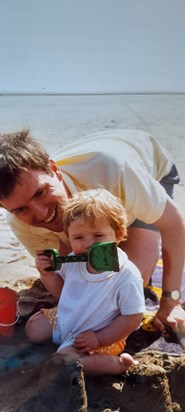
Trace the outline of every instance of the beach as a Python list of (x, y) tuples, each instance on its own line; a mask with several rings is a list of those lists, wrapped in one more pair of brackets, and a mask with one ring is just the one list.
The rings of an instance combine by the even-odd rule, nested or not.
[[(120, 129), (138, 129), (147, 131), (157, 138), (169, 152), (177, 167), (181, 180), (179, 185), (175, 187), (175, 201), (185, 217), (185, 99), (185, 95), (109, 95), (65, 96), (32, 96), (0, 96), (0, 115), (1, 133), (29, 128), (31, 132), (45, 147), (51, 156), (58, 148), (70, 143), (81, 137), (101, 130)], [(6, 223), (6, 212), (0, 208), (0, 228), (1, 232), (0, 249), (0, 268), (1, 272), (0, 285), (12, 286), (18, 289), (22, 287), (29, 286), (31, 278), (37, 278), (37, 272), (34, 266), (34, 260), (17, 240)]]
[[(168, 151), (178, 170), (180, 177), (180, 184), (175, 187), (175, 201), (185, 218), (185, 99), (185, 95), (149, 95), (120, 95), (54, 96), (0, 96), (0, 107), (1, 133), (9, 132), (29, 128), (33, 136), (37, 138), (45, 147), (51, 156), (58, 148), (70, 143), (79, 138), (98, 131), (120, 129), (139, 129), (151, 133)], [(34, 283), (39, 277), (34, 263), (34, 259), (26, 250), (15, 237), (8, 225), (6, 219), (6, 211), (0, 207), (0, 229), (1, 233), (0, 246), (0, 286), (7, 286), (20, 292), (25, 289), (29, 290)], [(92, 402), (104, 395), (106, 399), (110, 391), (110, 383), (103, 379), (97, 381), (101, 388), (97, 390), (97, 382), (88, 385), (89, 391)], [(12, 389), (6, 404), (6, 389), (1, 389), (1, 394), (5, 405), (3, 412), (17, 411), (16, 406), (12, 409), (12, 400), (14, 396)], [(116, 411), (115, 406), (106, 409), (95, 407), (87, 410), (92, 411)], [(116, 382), (111, 382), (112, 387), (117, 384), (119, 393), (122, 387), (122, 381)], [(24, 397), (19, 386), (16, 395), (22, 401)], [(138, 412), (145, 407), (144, 401), (140, 403), (141, 409), (137, 408)], [(20, 384), (24, 382), (24, 376), (20, 375)], [(11, 386), (15, 382), (13, 377), (11, 381)], [(170, 411), (173, 409), (163, 409), (163, 411)], [(96, 393), (95, 399), (93, 393), (94, 389)], [(155, 357), (154, 363), (158, 362)], [(25, 411), (29, 409), (24, 409), (19, 412)], [(152, 354), (150, 360), (154, 359)], [(38, 410), (31, 408), (36, 412)]]

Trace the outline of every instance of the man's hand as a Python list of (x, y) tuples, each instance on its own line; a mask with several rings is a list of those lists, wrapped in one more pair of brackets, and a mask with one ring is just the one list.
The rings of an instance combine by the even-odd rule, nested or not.
[(153, 321), (155, 327), (161, 331), (165, 330), (165, 325), (169, 325), (174, 333), (178, 336), (179, 335), (185, 335), (185, 312), (182, 307), (180, 303), (173, 303), (170, 299), (166, 298), (162, 298), (160, 303), (160, 307)]
[(99, 343), (95, 332), (89, 330), (84, 332), (83, 332), (76, 336), (74, 343), (74, 347), (75, 347), (78, 353), (82, 353), (89, 352), (99, 347)]

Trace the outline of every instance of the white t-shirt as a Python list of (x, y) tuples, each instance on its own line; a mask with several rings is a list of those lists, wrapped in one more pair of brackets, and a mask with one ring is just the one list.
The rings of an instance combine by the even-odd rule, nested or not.
[[(113, 130), (109, 131), (101, 132), (83, 138), (67, 146), (61, 148), (51, 156), (56, 162), (62, 172), (64, 180), (71, 193), (78, 191), (102, 186), (124, 201), (128, 216), (128, 227), (136, 218), (146, 223), (153, 223), (159, 219), (164, 211), (166, 203), (166, 192), (159, 182), (164, 176), (168, 175), (172, 167), (172, 163), (164, 148), (151, 136), (147, 132), (136, 130)], [(60, 239), (67, 244), (67, 238), (63, 232), (52, 232), (46, 229), (29, 226), (13, 216), (9, 214), (8, 221), (17, 238), (21, 241), (32, 255), (35, 255), (35, 250), (50, 248), (60, 249)]]
[(53, 338), (54, 342), (60, 345), (59, 350), (66, 346), (73, 345), (75, 336), (83, 331), (90, 330), (95, 331), (107, 326), (119, 315), (130, 315), (144, 312), (145, 308), (143, 289), (143, 281), (139, 270), (132, 262), (128, 260), (127, 255), (122, 250), (118, 248), (120, 268), (120, 272), (106, 272), (98, 274), (92, 274), (87, 271), (85, 262), (66, 263), (62, 265), (61, 270), (58, 272), (64, 280), (64, 285), (58, 305), (58, 326), (53, 332)]

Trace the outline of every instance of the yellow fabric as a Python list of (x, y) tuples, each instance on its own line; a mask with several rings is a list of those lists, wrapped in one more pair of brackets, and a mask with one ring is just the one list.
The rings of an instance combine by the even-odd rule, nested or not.
[[(158, 310), (159, 304), (158, 307), (154, 310), (150, 310), (146, 308), (146, 312), (143, 314), (143, 318), (141, 323), (140, 326), (143, 330), (145, 330), (149, 332), (154, 332), (158, 329), (153, 325), (153, 320)], [(152, 286), (147, 286), (147, 288), (156, 294), (156, 303), (158, 299), (159, 302), (160, 301), (162, 294), (162, 289), (151, 285)], [(159, 262), (156, 264), (159, 265)]]
[(156, 293), (156, 299), (157, 297), (156, 302), (158, 298), (159, 302), (160, 301), (162, 294), (162, 289), (158, 287), (151, 285), (152, 286), (147, 286), (147, 289), (152, 290), (150, 291), (154, 292), (155, 295)]
[(125, 340), (123, 339), (110, 345), (105, 346), (101, 347), (98, 348), (93, 351), (90, 352), (90, 354), (99, 354), (114, 355), (118, 355), (124, 350), (125, 346)]
[(57, 307), (53, 307), (55, 308), (46, 309), (48, 308), (42, 308), (41, 311), (48, 320), (52, 328), (52, 330), (55, 326), (56, 328), (57, 322)]
[(158, 329), (153, 325), (153, 320), (157, 312), (158, 311), (147, 311), (143, 314), (143, 318), (141, 323), (140, 326), (143, 330), (145, 330), (149, 332), (154, 332)]

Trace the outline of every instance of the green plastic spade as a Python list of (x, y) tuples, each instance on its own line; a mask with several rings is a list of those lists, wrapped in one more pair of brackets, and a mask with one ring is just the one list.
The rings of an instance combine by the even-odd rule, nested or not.
[(60, 269), (62, 263), (71, 262), (89, 262), (95, 270), (100, 272), (113, 270), (114, 272), (119, 271), (119, 262), (118, 257), (117, 246), (116, 242), (98, 242), (93, 244), (91, 248), (89, 249), (88, 253), (85, 253), (77, 255), (65, 256), (60, 256), (56, 249), (48, 249), (44, 250), (44, 255), (52, 257), (52, 265), (45, 270), (49, 271), (54, 271)]

